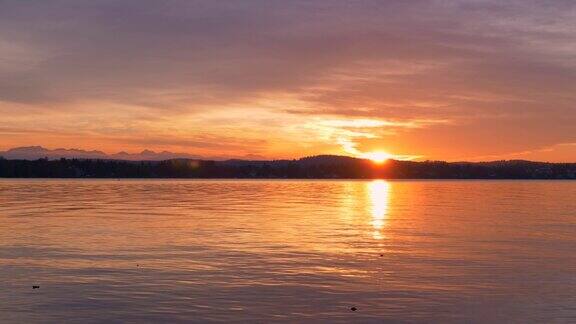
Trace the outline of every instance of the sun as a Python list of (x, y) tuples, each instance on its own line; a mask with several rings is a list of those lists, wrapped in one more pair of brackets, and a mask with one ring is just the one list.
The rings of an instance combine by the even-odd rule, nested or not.
[(388, 153), (381, 151), (373, 151), (375, 152), (370, 152), (362, 154), (362, 158), (368, 159), (374, 162), (375, 163), (379, 164), (383, 163), (392, 158), (392, 155)]

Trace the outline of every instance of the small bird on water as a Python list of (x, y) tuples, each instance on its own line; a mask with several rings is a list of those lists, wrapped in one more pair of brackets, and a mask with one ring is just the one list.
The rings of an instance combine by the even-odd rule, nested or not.
[(355, 311), (358, 309), (355, 307), (351, 307), (350, 309), (351, 311)]
[(33, 285), (32, 288), (34, 289), (38, 289), (41, 287), (38, 285)]

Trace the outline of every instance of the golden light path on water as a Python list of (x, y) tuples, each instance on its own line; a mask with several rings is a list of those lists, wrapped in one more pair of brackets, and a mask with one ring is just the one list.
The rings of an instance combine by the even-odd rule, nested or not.
[(382, 232), (386, 224), (389, 212), (390, 194), (390, 184), (383, 180), (376, 180), (368, 184), (368, 192), (369, 196), (372, 219), (371, 223), (374, 229), (373, 236), (374, 239), (380, 240), (384, 238)]

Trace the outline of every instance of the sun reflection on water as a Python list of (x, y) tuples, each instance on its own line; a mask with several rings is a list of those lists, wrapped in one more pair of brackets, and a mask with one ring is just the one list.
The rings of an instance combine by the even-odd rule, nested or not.
[(368, 184), (368, 190), (371, 207), (370, 205), (372, 218), (371, 223), (374, 229), (373, 235), (374, 239), (380, 240), (384, 238), (382, 231), (385, 227), (389, 211), (390, 189), (390, 185), (388, 182), (381, 180), (376, 180)]

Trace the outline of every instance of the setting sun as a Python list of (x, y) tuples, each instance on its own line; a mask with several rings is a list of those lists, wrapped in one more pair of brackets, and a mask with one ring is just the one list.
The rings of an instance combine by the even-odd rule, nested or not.
[(383, 163), (389, 159), (392, 158), (392, 155), (388, 153), (380, 151), (376, 151), (378, 152), (371, 152), (363, 154), (362, 157), (371, 160), (376, 163), (379, 164)]

